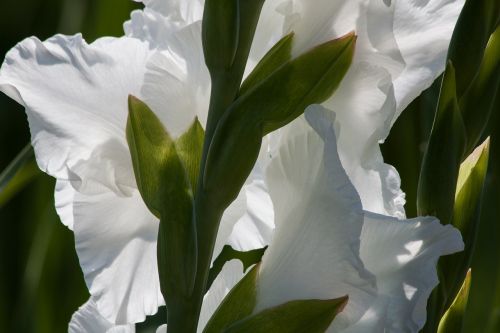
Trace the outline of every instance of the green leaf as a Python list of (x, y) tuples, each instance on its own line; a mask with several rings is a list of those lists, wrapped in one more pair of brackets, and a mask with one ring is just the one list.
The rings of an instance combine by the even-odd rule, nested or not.
[(452, 63), (448, 62), (443, 79), (439, 101), (428, 146), (424, 156), (419, 182), (417, 197), (418, 215), (423, 216), (429, 215), (438, 217), (443, 224), (450, 224), (452, 219), (457, 179), (459, 169), (464, 153), (466, 143), (465, 128), (461, 114), (459, 110), (456, 96), (455, 77), (455, 71)]
[(471, 153), (483, 137), (488, 121), (493, 110), (494, 100), (500, 86), (500, 25), (491, 36), (484, 52), (484, 56), (481, 63), (478, 73), (468, 89), (460, 99), (459, 104), (466, 125), (467, 135), (467, 153)]
[(4, 205), (23, 188), (33, 180), (40, 172), (36, 164), (35, 159), (34, 152), (31, 144), (27, 144), (14, 159), (0, 174), (0, 208)]
[[(494, 327), (500, 307), (500, 255), (500, 149), (500, 112), (494, 112), (491, 121), (491, 130), (489, 162), (481, 206), (479, 229), (471, 266), (474, 276), (472, 280), (464, 325), (464, 332), (474, 332), (497, 333)], [(496, 110), (500, 110), (500, 93), (496, 99)]]
[(248, 91), (256, 86), (265, 79), (267, 78), (284, 64), (291, 59), (291, 55), (294, 33), (290, 33), (284, 37), (269, 50), (246, 79), (245, 80), (240, 88), (239, 95), (245, 95)]
[(456, 227), (462, 232), (462, 235), (467, 234), (473, 216), (480, 198), (487, 171), (489, 156), (490, 139), (488, 138), (485, 142), (475, 149), (460, 166), (459, 174), (456, 188), (453, 224)]
[(260, 266), (258, 263), (242, 278), (223, 300), (207, 324), (202, 333), (220, 333), (222, 332), (233, 323), (250, 315), (255, 307), (256, 301), (256, 282)]
[(224, 264), (234, 259), (237, 259), (241, 261), (243, 265), (243, 270), (244, 272), (250, 267), (255, 264), (260, 262), (267, 248), (267, 246), (263, 248), (246, 251), (239, 251), (234, 249), (229, 245), (225, 245), (219, 255), (214, 261), (209, 273), (208, 281), (206, 289), (208, 291), (216, 277), (217, 277), (223, 268)]
[(448, 59), (451, 60), (457, 70), (457, 97), (462, 97), (477, 74), (480, 65), (482, 61), (485, 48), (490, 36), (497, 27), (500, 19), (500, 2), (496, 0), (467, 0), (462, 10), (454, 30), (448, 53)]
[(438, 333), (458, 333), (462, 332), (463, 322), (467, 304), (469, 293), (471, 281), (471, 274), (470, 269), (467, 274), (460, 290), (452, 304), (441, 319), (438, 330)]
[(233, 63), (235, 58), (239, 40), (240, 19), (239, 0), (206, 0), (203, 15), (203, 26), (202, 37), (205, 61), (210, 71), (222, 71), (230, 69)]
[(272, 308), (266, 309), (256, 314), (246, 318), (234, 324), (222, 332), (226, 333), (266, 333), (270, 332), (277, 333), (324, 333), (328, 328), (336, 317), (344, 308), (349, 298), (346, 296), (341, 298), (329, 300), (304, 300), (292, 301)]
[(479, 222), (479, 211), (483, 188), (486, 176), (489, 157), (489, 139), (488, 139), (480, 146), (461, 164), (458, 178), (452, 222), (453, 226), (460, 230), (465, 244), (464, 250), (460, 252), (447, 256), (443, 257), (439, 260), (439, 268), (441, 273), (440, 284), (438, 288), (442, 290), (444, 310), (450, 305), (461, 286), (467, 272), (470, 266), (473, 252), (476, 241)]
[[(323, 102), (331, 96), (342, 80), (350, 65), (352, 60), (356, 38), (354, 34), (349, 34), (343, 37), (320, 45), (300, 56), (287, 62), (246, 94), (239, 97), (220, 119), (210, 146), (204, 171), (203, 184), (205, 190), (213, 195), (216, 200), (226, 206), (235, 199), (248, 175), (253, 167), (259, 152), (262, 136), (289, 123), (302, 114), (307, 106)], [(222, 183), (229, 185), (221, 188)]]
[[(417, 194), (417, 203), (418, 215), (423, 216), (427, 215), (436, 216), (444, 224), (452, 223), (454, 211), (456, 187), (458, 175), (466, 144), (465, 128), (461, 114), (459, 110), (456, 96), (455, 71), (452, 63), (448, 62), (443, 78), (438, 105), (427, 149), (424, 156), (420, 176)], [(428, 301), (427, 309), (428, 317), (423, 332), (436, 332), (440, 319), (453, 299), (460, 286), (455, 287), (454, 276), (448, 276), (446, 273), (448, 269), (456, 269), (446, 260), (454, 260), (444, 257), (439, 260), (438, 270), (441, 283), (432, 293)], [(465, 263), (459, 258), (460, 262), (460, 271)], [(458, 275), (461, 284), (464, 275)]]
[[(190, 153), (200, 151), (200, 132), (196, 121), (188, 132), (180, 138), (178, 145), (182, 152), (182, 159), (177, 151), (176, 144), (171, 138), (159, 120), (146, 104), (131, 95), (129, 101), (129, 116), (127, 124), (127, 138), (132, 158), (136, 180), (140, 192), (147, 206), (160, 220), (157, 249), (157, 255), (161, 289), (169, 307), (169, 302), (176, 303), (179, 299), (187, 296), (192, 293), (196, 274), (197, 254), (196, 230), (193, 215), (193, 193), (189, 170), (199, 163), (199, 156)], [(188, 168), (182, 162), (186, 161)]]

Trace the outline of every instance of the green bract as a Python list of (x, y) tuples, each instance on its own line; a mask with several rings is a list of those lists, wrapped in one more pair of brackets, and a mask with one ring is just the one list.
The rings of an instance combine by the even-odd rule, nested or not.
[(453, 226), (460, 230), (465, 243), (465, 247), (464, 251), (447, 256), (440, 259), (440, 268), (442, 274), (440, 284), (438, 288), (442, 290), (443, 300), (443, 310), (449, 307), (462, 284), (470, 265), (475, 242), (477, 237), (480, 201), (481, 201), (483, 188), (486, 176), (489, 156), (489, 138), (479, 147), (461, 164), (458, 178), (452, 223)]
[(419, 216), (429, 215), (438, 217), (443, 224), (451, 223), (455, 195), (456, 185), (460, 164), (463, 158), (466, 141), (465, 127), (462, 116), (459, 110), (456, 94), (455, 77), (455, 70), (451, 62), (448, 62), (441, 87), (439, 102), (428, 146), (424, 158), (419, 181), (417, 204)]
[(463, 326), (464, 316), (466, 309), (469, 293), (471, 281), (471, 275), (470, 271), (469, 271), (458, 294), (457, 295), (451, 306), (446, 312), (442, 318), (439, 325), (438, 333), (458, 333), (462, 332)]
[(312, 333), (324, 333), (328, 328), (336, 317), (343, 309), (347, 303), (348, 297), (346, 296), (341, 298), (329, 300), (303, 300), (291, 301), (281, 305), (272, 308), (266, 309), (256, 314), (246, 318), (232, 325), (222, 332), (227, 333), (266, 333), (270, 332), (281, 333), (301, 333), (305, 332)]
[(250, 89), (255, 87), (262, 81), (268, 77), (283, 64), (291, 59), (291, 54), (294, 34), (290, 33), (284, 37), (269, 50), (246, 79), (245, 80), (240, 88), (239, 95), (245, 95)]
[(260, 265), (257, 264), (234, 286), (219, 306), (205, 327), (202, 333), (217, 333), (224, 332), (227, 327), (236, 322), (250, 315), (255, 307), (256, 301), (256, 281), (258, 276)]
[[(263, 136), (287, 124), (302, 114), (307, 106), (323, 102), (333, 94), (349, 68), (353, 56), (356, 37), (353, 33), (343, 37), (320, 45), (292, 60), (287, 61), (273, 71), (269, 70), (267, 65), (257, 66), (256, 70), (264, 72), (251, 75), (260, 79), (259, 83), (251, 83), (253, 87), (235, 101), (224, 114), (219, 122), (209, 149), (203, 177), (205, 190), (214, 194), (218, 201), (227, 205), (234, 200), (256, 161)], [(286, 39), (281, 42), (285, 50), (291, 41)], [(284, 58), (282, 51), (274, 53), (279, 60)], [(273, 62), (271, 56), (263, 58), (268, 62)]]
[(462, 113), (466, 125), (467, 137), (467, 153), (471, 153), (483, 137), (489, 119), (494, 108), (495, 97), (500, 87), (500, 25), (491, 36), (484, 52), (483, 60), (476, 76), (465, 93), (459, 100), (459, 106)]
[(197, 119), (185, 134), (175, 141), (169, 135), (157, 117), (145, 104), (135, 97), (129, 96), (129, 117), (127, 125), (127, 138), (132, 158), (137, 185), (145, 203), (148, 207), (160, 220), (160, 225), (158, 239), (158, 263), (161, 289), (167, 302), (174, 302), (178, 299), (191, 294), (196, 273), (197, 255), (196, 232), (193, 215), (193, 197), (200, 160), (203, 137), (203, 131)]
[(323, 333), (331, 324), (335, 318), (344, 308), (348, 300), (348, 296), (330, 300), (301, 300), (291, 301), (281, 305), (265, 309), (257, 313), (253, 313), (256, 304), (257, 284), (257, 278), (259, 273), (260, 265), (258, 264), (252, 268), (228, 294), (205, 327), (203, 333), (262, 333), (268, 332), (283, 333)]

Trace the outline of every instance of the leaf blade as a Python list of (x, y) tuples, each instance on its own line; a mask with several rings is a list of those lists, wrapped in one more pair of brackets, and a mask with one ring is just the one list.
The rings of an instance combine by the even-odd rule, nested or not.
[(327, 300), (303, 300), (293, 301), (268, 309), (266, 309), (254, 315), (240, 321), (229, 327), (224, 333), (264, 333), (268, 332), (285, 333), (301, 333), (305, 332), (312, 333), (322, 333), (326, 331), (336, 317), (344, 308), (349, 298), (346, 296), (337, 299)]

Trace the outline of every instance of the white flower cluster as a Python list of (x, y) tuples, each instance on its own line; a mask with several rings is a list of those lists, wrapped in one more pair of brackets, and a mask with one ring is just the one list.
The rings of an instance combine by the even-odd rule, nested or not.
[[(384, 163), (378, 144), (385, 139), (398, 116), (442, 71), (451, 34), (463, 4), (463, 0), (267, 0), (264, 5), (246, 69), (247, 75), (268, 50), (288, 32), (295, 32), (292, 54), (297, 55), (318, 44), (354, 31), (358, 37), (352, 66), (334, 95), (321, 105), (311, 105), (302, 117), (265, 137), (261, 156), (237, 199), (225, 212), (218, 234), (214, 259), (226, 243), (241, 251), (268, 246), (259, 274), (256, 311), (297, 299), (329, 299), (349, 295), (349, 301), (328, 332), (418, 332), (425, 322), (427, 297), (438, 282), (435, 266), (439, 257), (462, 249), (463, 245), (459, 232), (450, 226), (443, 226), (433, 217), (405, 220), (404, 199), (397, 170)], [(210, 94), (210, 78), (204, 62), (201, 39), (202, 0), (144, 0), (145, 9), (132, 12), (131, 20), (125, 23), (125, 36), (118, 38), (104, 37), (88, 45), (80, 35), (68, 36), (57, 35), (43, 42), (34, 37), (24, 40), (9, 52), (0, 71), (0, 90), (25, 106), (38, 164), (41, 169), (56, 178), (56, 207), (63, 223), (74, 231), (77, 253), (92, 298), (73, 316), (69, 332), (134, 332), (134, 324), (155, 313), (164, 302), (159, 285), (156, 251), (158, 221), (145, 206), (138, 191), (126, 140), (127, 96), (132, 93), (147, 103), (173, 136), (180, 136), (196, 116), (205, 125)], [(199, 327), (200, 331), (227, 293), (243, 275), (241, 265), (234, 261), (227, 264), (205, 297)]]

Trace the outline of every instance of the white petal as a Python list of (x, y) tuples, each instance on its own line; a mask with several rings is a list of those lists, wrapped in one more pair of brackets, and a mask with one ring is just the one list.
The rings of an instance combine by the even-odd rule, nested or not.
[(424, 89), (428, 88), (437, 77), (444, 70), (447, 51), (456, 22), (465, 0), (433, 0), (425, 1), (413, 0), (411, 1), (397, 1), (395, 7), (394, 32), (400, 50), (406, 64), (404, 72), (394, 81), (396, 99), (398, 103), (397, 117), (411, 101), (419, 95)]
[[(360, 195), (365, 209), (374, 212), (404, 218), (404, 195), (400, 188), (400, 179), (398, 173), (392, 166), (384, 164), (378, 143), (386, 139), (393, 124), (404, 108), (427, 87), (443, 71), (447, 48), (463, 1), (393, 1), (392, 5), (384, 9), (381, 1), (370, 1), (366, 13), (366, 19), (359, 20), (357, 32), (359, 36), (355, 58), (348, 74), (335, 94), (325, 106), (336, 112), (341, 129), (339, 135), (339, 150), (343, 164)], [(388, 26), (380, 23), (385, 21), (393, 23)], [(405, 65), (401, 68), (397, 67), (398, 62)], [(385, 39), (393, 41), (388, 44)]]
[(136, 38), (147, 43), (153, 49), (162, 49), (164, 50), (169, 48), (171, 35), (181, 29), (202, 19), (204, 4), (204, 0), (144, 0), (145, 8), (142, 10), (136, 10), (131, 13), (131, 19), (124, 23), (125, 36)]
[(173, 20), (165, 16), (158, 12), (148, 8), (143, 9), (145, 10), (136, 10), (132, 12), (130, 20), (124, 23), (124, 30), (126, 36), (138, 39), (147, 43), (151, 49), (167, 49), (169, 44), (169, 39), (172, 34), (187, 25), (186, 23)]
[(439, 257), (462, 250), (463, 244), (459, 232), (451, 226), (443, 226), (434, 218), (419, 218), (408, 221), (362, 211), (359, 198), (342, 167), (335, 148), (335, 135), (331, 125), (331, 113), (318, 107), (310, 107), (306, 114), (307, 119), (322, 138), (324, 142), (313, 132), (305, 130), (306, 125), (300, 117), (287, 130), (295, 135), (282, 135), (280, 140), (287, 140), (272, 159), (268, 168), (268, 179), (271, 196), (275, 205), (276, 222), (277, 226), (272, 243), (264, 256), (258, 283), (258, 310), (296, 299), (321, 298), (333, 298), (348, 294), (349, 300), (346, 308), (334, 321), (328, 332), (416, 332), (425, 324), (427, 300), (431, 291), (438, 284), (436, 266)]
[(395, 104), (393, 90), (388, 71), (379, 66), (362, 61), (353, 65), (332, 98), (323, 105), (337, 114), (337, 120), (339, 153), (343, 164), (349, 176), (360, 196), (365, 210), (398, 217), (404, 218), (404, 195), (400, 189), (400, 181), (399, 176), (394, 168), (384, 163), (378, 143), (388, 135), (395, 110)]
[(167, 326), (168, 325), (164, 324), (160, 326), (159, 326), (156, 331), (156, 333), (167, 333)]
[[(125, 137), (125, 127), (127, 115), (127, 94), (139, 94), (148, 54), (146, 45), (134, 39), (124, 38), (103, 38), (88, 46), (79, 34), (71, 37), (57, 35), (43, 43), (35, 38), (26, 39), (8, 53), (0, 71), (0, 89), (26, 107), (34, 147), (39, 167), (51, 175), (61, 179), (70, 179), (72, 167), (82, 161), (89, 159), (95, 148), (105, 145), (112, 141), (126, 146)], [(126, 177), (122, 179), (106, 179), (106, 184), (112, 187), (121, 182), (128, 184), (130, 180)]]
[(214, 281), (210, 289), (205, 296), (202, 306), (198, 328), (198, 332), (202, 332), (207, 323), (224, 298), (240, 279), (243, 275), (243, 264), (238, 260), (231, 260), (225, 264), (221, 272)]
[[(420, 94), (443, 70), (447, 47), (463, 1), (446, 1), (442, 0), (426, 1), (385, 1), (377, 0), (355, 1), (294, 0), (276, 1), (269, 2), (284, 15), (284, 19), (275, 14), (275, 21), (282, 21), (283, 32), (293, 30), (295, 34), (294, 54), (298, 54), (322, 42), (338, 37), (347, 32), (354, 30), (358, 36), (353, 63), (342, 83), (333, 96), (323, 105), (337, 114), (337, 132), (340, 156), (345, 169), (361, 197), (364, 209), (378, 213), (404, 218), (404, 193), (400, 190), (400, 177), (393, 167), (384, 163), (378, 144), (386, 138), (394, 121), (411, 100)], [(273, 36), (278, 28), (273, 28), (269, 35)]]
[(352, 65), (337, 91), (324, 105), (337, 114), (339, 152), (343, 165), (360, 196), (365, 210), (404, 218), (404, 195), (400, 189), (400, 179), (394, 168), (384, 163), (378, 144), (387, 137), (396, 109), (396, 103), (391, 79), (403, 71), (404, 64), (393, 35), (391, 22), (394, 18), (394, 6), (387, 6), (381, 1), (371, 1), (359, 7), (360, 15), (356, 23), (356, 32), (359, 36)]
[(274, 211), (273, 204), (269, 195), (267, 187), (260, 175), (261, 171), (257, 171), (256, 167), (250, 176), (252, 179), (243, 187), (242, 191), (246, 197), (246, 211), (237, 221), (227, 242), (235, 249), (242, 251), (247, 251), (265, 247), (270, 243), (274, 229)]
[(54, 198), (55, 198), (55, 207), (58, 214), (62, 223), (67, 226), (71, 230), (73, 230), (74, 221), (73, 206), (74, 197), (75, 191), (71, 185), (71, 181), (61, 180), (57, 180), (56, 182)]
[[(377, 300), (361, 320), (344, 332), (417, 332), (425, 325), (427, 300), (432, 290), (438, 283), (436, 267), (439, 257), (463, 250), (463, 243), (459, 232), (449, 225), (445, 226), (441, 225), (437, 219), (429, 217), (419, 218), (403, 221), (388, 217), (367, 213), (365, 219), (361, 239), (361, 257), (366, 267), (376, 276), (378, 293)], [(376, 330), (379, 326), (384, 330)]]
[(244, 77), (245, 76), (249, 75), (256, 65), (271, 48), (286, 34), (290, 32), (286, 27), (286, 21), (289, 13), (280, 8), (289, 1), (277, 0), (266, 0), (263, 6), (250, 52)]
[(353, 64), (334, 96), (323, 105), (337, 114), (337, 126), (343, 130), (337, 131), (340, 155), (343, 165), (361, 197), (364, 209), (401, 218), (405, 217), (404, 208), (404, 195), (400, 189), (399, 175), (391, 166), (384, 164), (378, 145), (388, 134), (396, 109), (396, 105), (392, 84), (392, 77), (397, 76), (404, 69), (404, 63), (398, 48), (392, 28), (394, 13), (394, 6), (387, 6), (381, 1), (315, 1), (295, 0), (284, 2), (273, 2), (283, 14), (286, 28), (295, 32), (294, 54), (298, 54), (322, 42), (333, 39), (354, 30), (358, 36)]
[[(268, 168), (267, 177), (270, 193), (275, 207), (276, 229), (272, 242), (264, 256), (258, 284), (258, 298), (256, 311), (292, 300), (317, 298), (328, 299), (349, 295), (350, 300), (342, 314), (335, 320), (333, 328), (344, 327), (350, 323), (357, 321), (370, 305), (375, 293), (373, 277), (363, 266), (359, 256), (359, 241), (363, 220), (363, 216), (360, 199), (342, 167), (337, 154), (335, 136), (332, 126), (327, 117), (319, 109), (306, 114), (310, 122), (324, 139), (326, 143), (312, 129), (287, 141), (279, 150), (278, 155), (273, 158)], [(304, 122), (303, 117), (294, 122)]]
[(86, 282), (102, 316), (111, 322), (119, 324), (140, 322), (144, 320), (146, 315), (151, 315), (157, 312), (157, 308), (165, 303), (160, 291), (156, 257), (156, 245), (159, 221), (148, 211), (137, 190), (127, 197), (120, 197), (110, 191), (104, 191), (100, 193), (93, 193), (89, 195), (75, 191), (74, 196), (73, 210), (75, 218), (74, 228), (76, 247)]
[(341, 36), (353, 30), (360, 13), (360, 1), (355, 0), (351, 1), (299, 0), (294, 0), (289, 18), (293, 22), (290, 27), (296, 34), (296, 39), (293, 48), (293, 53), (296, 55), (300, 54), (317, 45)]
[(109, 322), (100, 315), (97, 309), (96, 304), (92, 298), (91, 298), (74, 313), (69, 324), (68, 331), (70, 333), (135, 333), (135, 325), (115, 325)]
[(160, 118), (170, 133), (174, 136), (181, 135), (197, 115), (204, 127), (206, 121), (211, 87), (209, 74), (204, 61), (201, 40), (201, 23), (197, 22), (181, 29), (170, 36), (168, 49), (156, 53), (147, 64), (147, 71), (144, 81), (144, 85), (141, 91), (145, 101), (155, 112)]
[(184, 22), (188, 24), (201, 19), (203, 11), (204, 5), (204, 0), (142, 0), (146, 7), (146, 8), (154, 10), (161, 14), (174, 20)]

